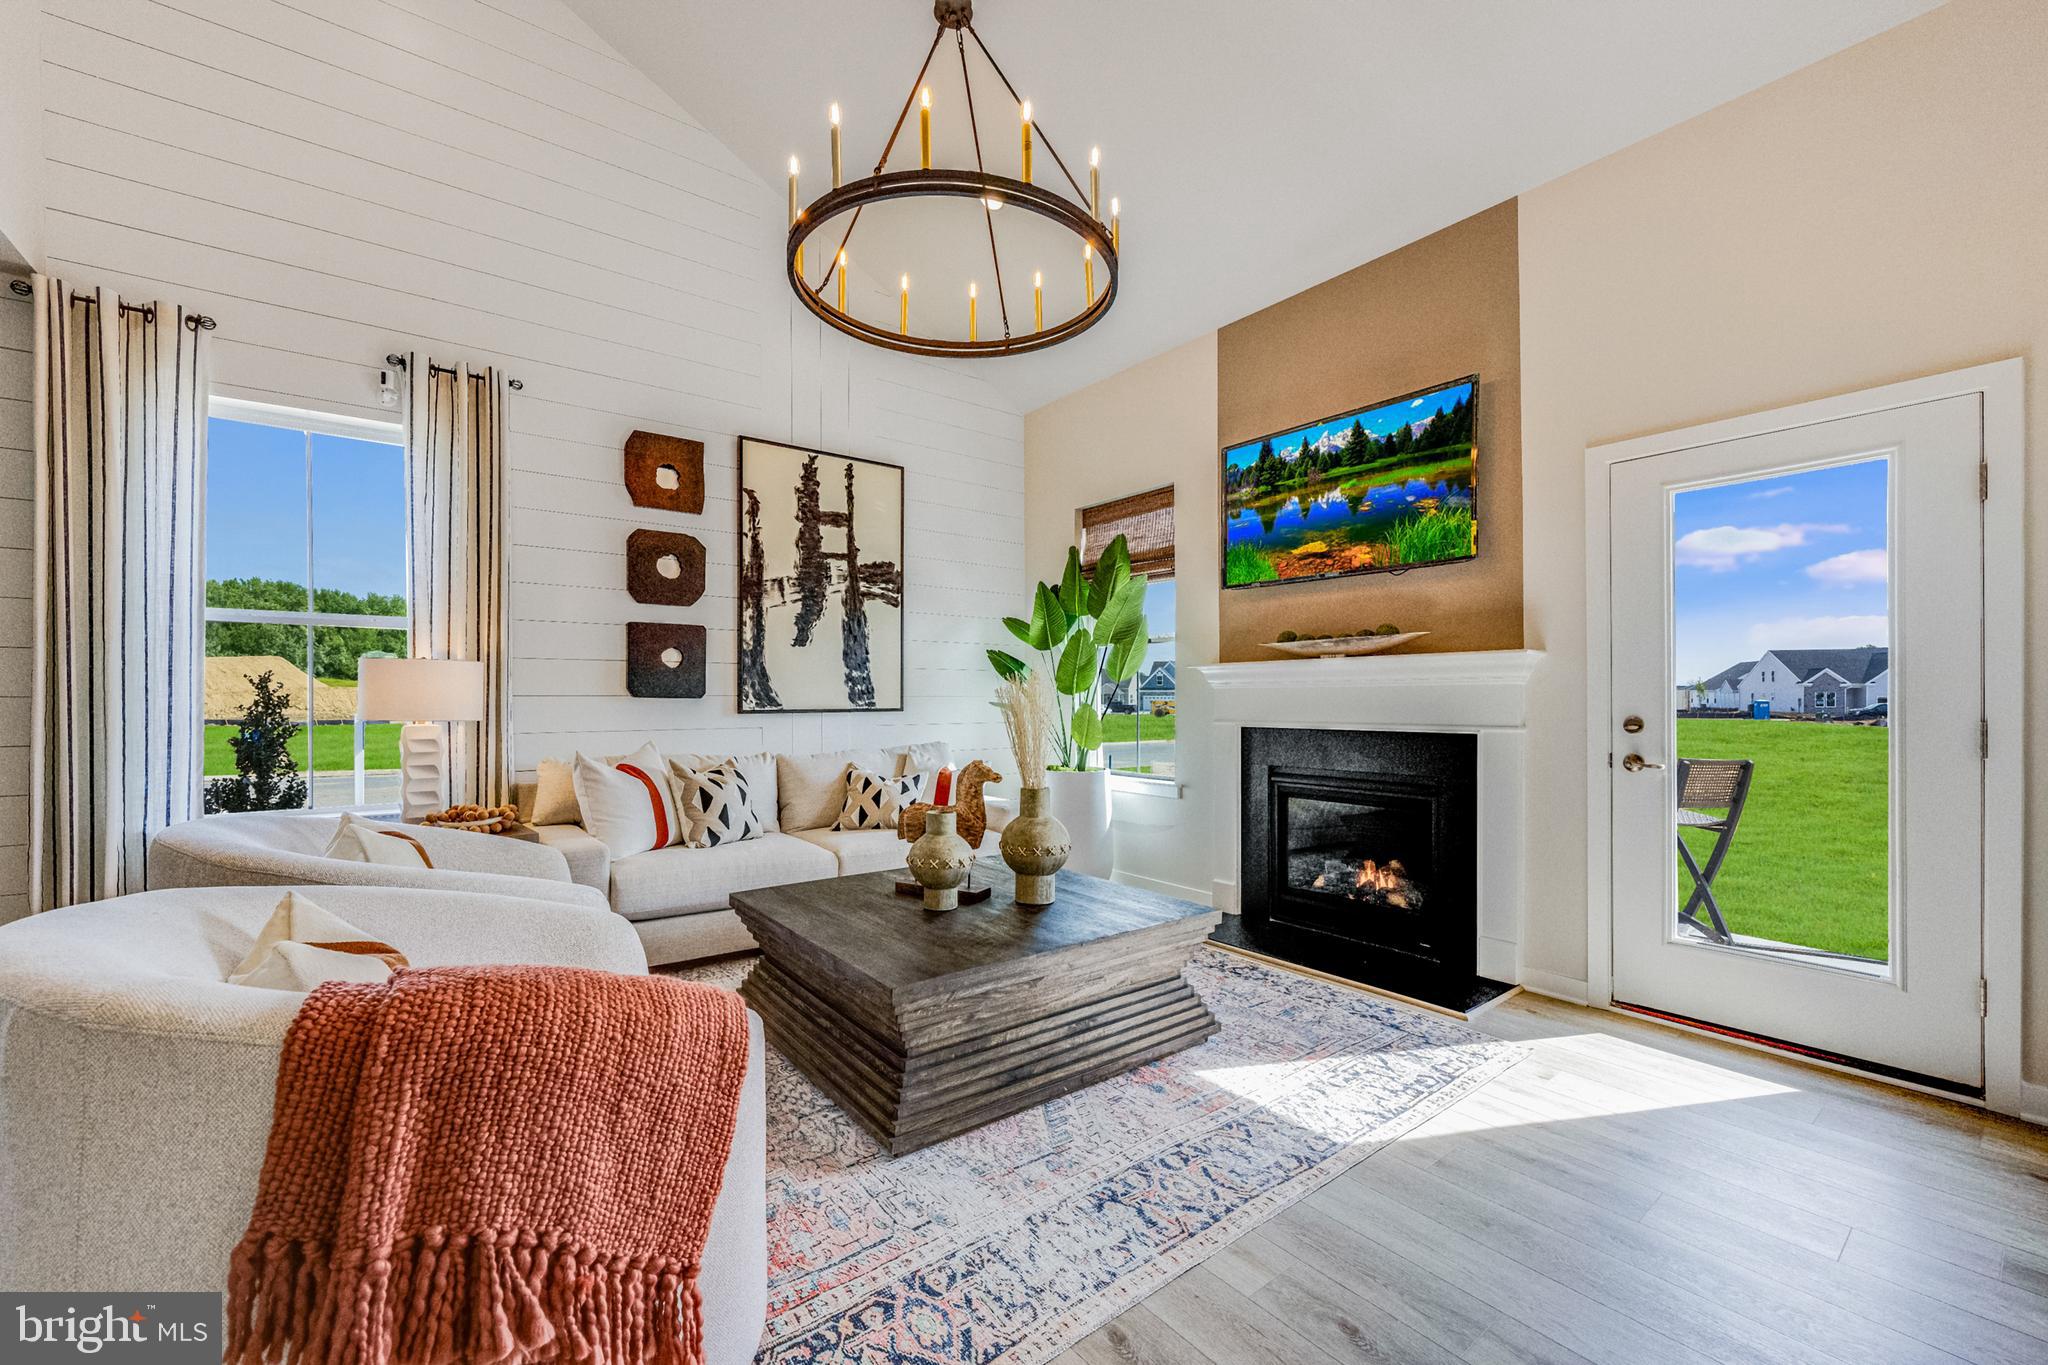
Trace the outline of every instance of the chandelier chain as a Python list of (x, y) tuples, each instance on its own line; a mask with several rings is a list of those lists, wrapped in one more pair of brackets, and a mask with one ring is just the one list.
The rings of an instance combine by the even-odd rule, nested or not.
[[(993, 225), (993, 210), (985, 194), (981, 200), (990, 247), (1004, 338), (1008, 339), (1011, 334), (999, 255)], [(985, 175), (986, 171), (978, 131), (978, 122), (975, 111), (969, 70), (964, 48), (964, 36), (956, 29), (956, 42), (958, 49), (976, 161), (977, 171)]]
[[(871, 180), (882, 174), (899, 136), (945, 30), (942, 26), (935, 33), (931, 44), (915, 78), (894, 126), (871, 175)], [(864, 206), (856, 206), (819, 288), (820, 292), (831, 283)]]
[[(1033, 121), (1033, 129), (1068, 180), (1078, 201), (1085, 205), (1089, 202), (1089, 198), (1071, 172), (1044, 130)], [(1021, 105), (1023, 100), (970, 22), (965, 25), (966, 31), (974, 37), (978, 47), (1014, 101)]]

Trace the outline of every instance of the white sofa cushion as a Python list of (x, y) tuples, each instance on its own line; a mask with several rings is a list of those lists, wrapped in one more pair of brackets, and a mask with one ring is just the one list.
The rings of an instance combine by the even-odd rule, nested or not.
[(678, 809), (689, 828), (684, 843), (691, 848), (707, 848), (758, 837), (765, 833), (752, 803), (748, 781), (736, 762), (728, 760), (699, 768), (671, 762), (670, 773), (675, 789)]
[(795, 836), (830, 853), (836, 861), (839, 875), (846, 876), (905, 867), (909, 845), (901, 839), (896, 830), (859, 830), (845, 831), (826, 829), (801, 831)]
[(831, 853), (800, 838), (779, 833), (710, 848), (675, 847), (652, 850), (614, 861), (611, 870), (611, 900), (614, 911), (630, 920), (694, 913), (727, 908), (731, 892), (837, 876), (839, 863)]
[(933, 772), (952, 765), (949, 745), (944, 741), (928, 741), (892, 747), (884, 751), (895, 763), (887, 772), (900, 776), (916, 772)]
[(577, 799), (585, 828), (608, 847), (614, 859), (681, 843), (688, 833), (687, 824), (679, 815), (666, 762), (650, 742), (631, 754), (604, 762), (577, 753), (572, 762)]
[(405, 954), (319, 906), (302, 892), (287, 890), (259, 933), (255, 944), (227, 978), (229, 984), (305, 992), (326, 981), (379, 982), (388, 980), (394, 969), (409, 965)]
[(816, 754), (778, 756), (779, 828), (786, 833), (830, 827), (844, 806), (846, 773), (855, 767), (878, 773), (894, 773), (894, 764), (881, 750), (850, 749)]

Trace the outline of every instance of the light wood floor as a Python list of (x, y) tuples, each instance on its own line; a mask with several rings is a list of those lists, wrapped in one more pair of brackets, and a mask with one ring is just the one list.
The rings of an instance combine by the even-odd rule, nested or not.
[(2048, 1131), (1612, 1015), (1521, 995), (1480, 1018), (1477, 1028), (1534, 1046), (1514, 1069), (1130, 1309), (1059, 1358), (1058, 1365), (1316, 1365), (1357, 1361), (1468, 1365), (1526, 1361), (1647, 1365), (1758, 1361), (1802, 1365), (1977, 1361), (2032, 1365), (2048, 1363)]

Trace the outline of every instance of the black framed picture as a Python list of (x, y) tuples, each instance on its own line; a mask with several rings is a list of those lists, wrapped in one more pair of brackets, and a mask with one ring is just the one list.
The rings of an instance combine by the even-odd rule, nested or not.
[(901, 711), (903, 690), (904, 480), (901, 466), (744, 436), (739, 443), (738, 691), (740, 712)]

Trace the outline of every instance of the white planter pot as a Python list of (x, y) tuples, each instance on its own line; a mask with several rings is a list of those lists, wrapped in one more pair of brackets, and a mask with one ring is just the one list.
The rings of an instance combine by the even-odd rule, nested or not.
[(1108, 770), (1093, 769), (1084, 771), (1052, 770), (1046, 774), (1052, 797), (1053, 814), (1068, 829), (1073, 848), (1065, 865), (1068, 870), (1107, 879), (1113, 871), (1114, 855), (1111, 822), (1111, 801)]

